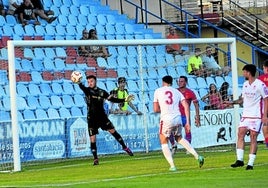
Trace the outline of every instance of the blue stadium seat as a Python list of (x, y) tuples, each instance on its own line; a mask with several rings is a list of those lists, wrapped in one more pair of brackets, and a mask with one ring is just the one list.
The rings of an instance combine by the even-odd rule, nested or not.
[(188, 87), (194, 89), (198, 89), (198, 85), (196, 79), (192, 77), (188, 77)]
[(38, 34), (36, 32), (33, 25), (25, 25), (24, 27), (25, 31), (25, 35), (28, 36), (32, 36), (32, 37)]
[[(107, 22), (108, 23), (114, 25), (116, 25), (117, 21), (115, 16), (111, 14), (109, 14), (106, 16)], [(121, 24), (120, 23), (120, 25), (121, 25)]]
[(24, 120), (35, 120), (36, 118), (36, 117), (33, 110), (27, 109), (26, 108), (23, 112)]
[[(6, 97), (6, 93), (2, 85), (0, 85), (0, 99), (2, 99), (5, 95)], [(0, 78), (1, 78), (1, 77), (0, 76)]]
[(97, 63), (99, 67), (108, 67), (107, 61), (103, 58), (101, 57), (97, 57)]
[(74, 117), (79, 117), (83, 116), (81, 111), (77, 106), (73, 106), (71, 109), (71, 116)]
[(149, 79), (151, 80), (148, 80), (148, 86), (150, 91), (153, 91), (159, 87), (157, 81), (153, 79)]
[(224, 81), (225, 81), (223, 77), (221, 76), (215, 76), (215, 79), (216, 85), (221, 86)]
[(65, 4), (64, 4), (58, 9), (60, 9), (60, 13), (62, 13), (58, 16), (62, 15), (66, 17), (66, 15), (67, 17), (70, 13), (69, 9), (70, 11), (70, 6), (69, 6)]
[(68, 17), (68, 25), (71, 25), (76, 27), (78, 25), (78, 21), (77, 16), (76, 16), (72, 14), (71, 13)]
[(59, 119), (60, 117), (59, 113), (56, 109), (52, 108), (49, 108), (47, 111), (48, 118), (51, 119)]
[(26, 85), (18, 83), (17, 86), (17, 94), (22, 97), (26, 97), (26, 96), (30, 95), (28, 88), (27, 89)]
[(63, 103), (60, 97), (56, 95), (52, 95), (50, 98), (52, 107), (56, 109), (58, 109), (63, 106)]
[(203, 97), (207, 94), (208, 94), (208, 89), (203, 88), (199, 88), (201, 89), (198, 89), (200, 97), (202, 98)]
[(7, 84), (8, 80), (7, 71), (5, 70), (0, 70), (0, 85), (3, 85)]
[(78, 22), (78, 23), (85, 27), (88, 23), (88, 19), (86, 15), (80, 14), (77, 16)]
[[(116, 60), (113, 56), (107, 58), (107, 63), (109, 68), (117, 68), (118, 66), (118, 64)], [(111, 52), (110, 54), (112, 54)]]
[(125, 27), (122, 23), (116, 23), (115, 26), (116, 33), (120, 35), (126, 34)]
[(98, 35), (105, 35), (106, 33), (106, 31), (104, 25), (102, 25), (98, 23), (96, 26), (96, 29), (98, 37), (100, 36)]
[(122, 56), (127, 57), (128, 55), (127, 51), (126, 46), (119, 46), (117, 47), (118, 55), (119, 53), (121, 57)]
[(197, 77), (196, 79), (197, 85), (197, 89), (202, 88), (203, 88), (207, 89), (208, 87), (208, 85), (205, 78), (201, 77)]
[(59, 8), (60, 7), (63, 5), (61, 1), (62, 0), (53, 0), (53, 5)]
[(65, 49), (62, 47), (56, 47), (55, 52), (56, 53), (56, 57), (60, 58), (64, 58), (63, 59), (67, 57), (67, 55)]
[(128, 74), (125, 68), (119, 68), (121, 67), (117, 68), (118, 77), (126, 77), (127, 79), (128, 75)]
[(41, 93), (40, 89), (38, 85), (34, 83), (29, 83), (28, 87), (29, 91), (30, 94), (34, 96), (38, 96), (42, 94)]
[(53, 82), (52, 84), (51, 82), (51, 87), (54, 94), (56, 95), (60, 95), (64, 94), (63, 88), (62, 88), (61, 84), (57, 83), (58, 82)]
[(82, 107), (86, 105), (85, 102), (85, 100), (83, 96), (78, 94), (75, 94), (74, 96), (74, 100), (75, 106), (80, 107)]
[(40, 58), (38, 59), (42, 59), (46, 58), (46, 56), (44, 52), (43, 48), (37, 47), (33, 49), (34, 56)]
[(0, 51), (2, 61), (3, 60), (8, 60), (8, 53), (7, 48), (1, 48)]
[(45, 70), (48, 71), (52, 71), (56, 70), (56, 68), (54, 62), (51, 58), (45, 57), (44, 60), (44, 64), (43, 62)]
[(28, 59), (38, 58), (34, 55), (34, 54), (32, 50), (33, 49), (28, 48), (24, 48), (24, 57)]
[(70, 8), (70, 14), (74, 16), (78, 16), (80, 13), (80, 11), (78, 7), (74, 5), (71, 5)]
[(39, 88), (40, 86), (40, 90), (43, 95), (49, 96), (54, 93), (52, 91), (52, 90), (49, 83), (40, 83)]
[(73, 106), (75, 106), (75, 104), (73, 98), (70, 96), (72, 95), (64, 94), (62, 97), (63, 106), (61, 107), (70, 108)]
[(127, 85), (129, 92), (139, 92), (140, 90), (140, 88), (138, 86), (137, 81), (132, 80), (128, 80), (127, 83)]
[(174, 56), (171, 54), (165, 54), (165, 59), (168, 65), (169, 64), (174, 64), (175, 62)]
[(20, 110), (24, 110), (28, 108), (28, 106), (25, 99), (23, 97), (19, 96), (17, 96), (17, 109)]
[(62, 85), (62, 89), (63, 87), (64, 94), (68, 95), (72, 95), (77, 93), (76, 92), (74, 88), (72, 83), (68, 82), (63, 82)]
[[(214, 84), (217, 85), (215, 80), (214, 77), (213, 77), (209, 76), (211, 77), (206, 77), (207, 86), (209, 87), (210, 84)], [(217, 87), (221, 87), (219, 86), (221, 85), (217, 86)]]
[(33, 110), (34, 109), (40, 108), (41, 106), (40, 105), (37, 97), (33, 95), (31, 95), (26, 98), (26, 99), (29, 109)]
[(80, 5), (79, 9), (81, 14), (86, 16), (90, 14), (90, 10), (89, 10), (88, 6), (84, 5)]
[[(148, 67), (147, 72), (148, 78), (152, 79), (156, 79), (159, 78), (158, 74), (155, 68), (152, 67)], [(161, 77), (163, 77), (162, 75)]]
[(157, 67), (157, 72), (160, 78), (162, 76), (163, 78), (163, 75), (167, 75), (167, 71), (165, 67), (159, 67), (158, 69)]
[(125, 24), (125, 29), (123, 30), (125, 30), (127, 34), (134, 34), (135, 31), (134, 28), (132, 24), (127, 24), (129, 23)]
[(131, 56), (137, 57), (138, 53), (136, 47), (137, 46), (127, 46), (127, 53)]
[(45, 36), (49, 36), (54, 37), (56, 36), (56, 31), (54, 26), (50, 24), (47, 24), (45, 27), (45, 32), (46, 30)]
[(1, 116), (0, 122), (9, 122), (11, 120), (11, 116), (9, 111), (6, 111), (0, 110), (0, 118)]
[(87, 16), (88, 22), (89, 23), (92, 25), (96, 26), (98, 23), (96, 15), (92, 14), (88, 14)]
[(33, 69), (37, 71), (43, 71), (44, 69), (44, 65), (42, 60), (40, 59), (33, 58), (32, 61)]
[(58, 16), (59, 24), (59, 25), (64, 26), (68, 25), (69, 23), (68, 17), (70, 14), (66, 15), (60, 15)]
[(82, 90), (80, 88), (78, 84), (74, 84), (73, 86), (74, 86), (75, 93), (78, 94), (84, 94)]
[(126, 68), (129, 67), (128, 62), (127, 64), (126, 56), (122, 56), (120, 55), (116, 58), (118, 66), (122, 68)]
[(14, 34), (15, 34), (21, 37), (25, 36), (25, 32), (23, 26), (21, 24), (17, 24), (15, 25), (14, 26)]
[(118, 87), (116, 85), (116, 81), (112, 80), (107, 80), (106, 83), (106, 87), (108, 92), (109, 92), (114, 89), (116, 88), (114, 87)]
[(2, 27), (7, 24), (6, 21), (5, 17), (1, 15), (0, 16), (0, 26)]
[(108, 52), (111, 54), (113, 54), (111, 55), (115, 57), (118, 56), (118, 52), (115, 46), (108, 46)]
[(8, 25), (4, 25), (2, 29), (3, 31), (3, 35), (12, 37), (15, 33), (14, 32), (13, 27), (12, 29), (13, 26)]
[(82, 114), (85, 116), (87, 116), (87, 107), (85, 105), (82, 109)]
[[(148, 85), (146, 81), (143, 81), (143, 86), (141, 82), (141, 81), (138, 80), (137, 83), (140, 93), (141, 91), (145, 91), (148, 92), (150, 90)], [(148, 101), (150, 100), (146, 100), (149, 98), (148, 94), (146, 94), (146, 99), (144, 100)]]
[(65, 62), (64, 60), (60, 58), (56, 58), (54, 63), (55, 65), (55, 70), (60, 71), (62, 71), (66, 69)]
[(174, 67), (168, 66), (167, 69), (168, 76), (169, 75), (173, 77), (177, 77), (178, 76), (177, 69)]
[(52, 106), (51, 103), (50, 98), (48, 96), (42, 95), (40, 96), (39, 97), (39, 102), (42, 109), (47, 109), (51, 107)]
[(35, 25), (34, 28), (35, 26), (35, 30), (38, 36), (45, 36), (46, 34), (46, 32), (44, 26), (40, 25)]
[(187, 70), (183, 67), (179, 66), (178, 65), (177, 70), (178, 74), (183, 76), (187, 76), (189, 74), (185, 71)]
[(62, 4), (70, 8), (73, 4), (72, 5), (72, 0), (62, 0)]
[(66, 35), (75, 36), (76, 36), (76, 30), (74, 26), (69, 24), (69, 22), (66, 26)]
[(15, 17), (16, 16), (10, 15), (6, 15), (6, 23), (11, 26), (13, 26), (17, 25), (18, 22), (17, 21)]
[(11, 107), (10, 100), (10, 96), (7, 96), (3, 97), (2, 101), (4, 109), (5, 110), (6, 110), (10, 111)]
[(52, 59), (56, 58), (56, 54), (54, 48), (47, 47), (46, 49), (45, 47), (45, 53), (48, 58)]
[(224, 76), (225, 81), (229, 83), (229, 85), (232, 85), (232, 77), (230, 76)]
[(37, 109), (35, 110), (36, 118), (39, 119), (46, 119), (47, 121), (48, 117), (48, 116), (45, 110), (41, 109)]
[(7, 84), (3, 86), (5, 90), (6, 95), (9, 96), (10, 96), (10, 86), (7, 82)]
[(109, 34), (114, 35), (116, 32), (114, 25), (108, 23), (108, 24), (105, 25), (105, 30), (106, 28), (107, 34)]
[(65, 26), (68, 24), (64, 25), (60, 24), (58, 25), (57, 25), (55, 29), (56, 29), (56, 36), (59, 36), (64, 37), (65, 36), (67, 32), (66, 33)]
[(71, 116), (70, 112), (67, 108), (61, 107), (59, 110), (59, 114), (61, 118), (70, 118)]
[(104, 14), (98, 14), (97, 17), (98, 24), (104, 25), (108, 24), (107, 23), (106, 15)]
[(37, 71), (32, 71), (31, 73), (32, 81), (35, 83), (47, 82), (44, 80), (43, 79), (41, 73)]
[(137, 69), (139, 66), (138, 61), (137, 63), (137, 58), (133, 56), (127, 56), (127, 62), (128, 66), (132, 67)]
[(161, 54), (156, 54), (156, 58), (157, 66), (166, 66), (167, 63), (164, 56)]
[(34, 70), (32, 63), (33, 62), (27, 59), (22, 59), (21, 61), (21, 65), (22, 71), (28, 72)]

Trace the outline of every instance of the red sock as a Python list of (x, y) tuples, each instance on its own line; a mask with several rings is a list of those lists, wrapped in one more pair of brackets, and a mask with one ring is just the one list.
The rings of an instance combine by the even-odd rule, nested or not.
[(266, 147), (268, 147), (268, 137), (265, 138)]

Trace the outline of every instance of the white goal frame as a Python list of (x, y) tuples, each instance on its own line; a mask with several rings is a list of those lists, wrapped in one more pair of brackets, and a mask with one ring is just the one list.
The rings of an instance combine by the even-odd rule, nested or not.
[[(232, 75), (232, 81), (233, 95), (234, 99), (238, 99), (238, 78), (237, 69), (236, 38), (199, 38), (197, 39), (154, 39), (132, 40), (41, 40), (25, 41), (21, 40), (17, 41), (15, 40), (11, 40), (7, 41), (8, 47), (9, 77), (10, 87), (11, 116), (12, 130), (13, 152), (14, 162), (14, 171), (21, 171), (20, 151), (19, 144), (19, 134), (17, 112), (17, 106), (16, 95), (16, 85), (15, 62), (15, 47), (25, 47), (29, 46), (44, 47), (53, 47), (72, 46), (95, 45), (103, 45), (107, 46), (112, 45), (112, 46), (127, 45), (134, 45), (139, 46), (138, 48), (142, 45), (155, 45), (178, 44), (182, 45), (187, 44), (216, 44), (214, 43), (223, 44), (229, 44), (230, 48)], [(234, 122), (238, 122), (239, 118), (238, 107), (239, 106), (235, 105), (234, 110), (235, 115)], [(141, 69), (142, 67), (141, 50), (139, 50), (138, 54), (140, 58), (138, 60)], [(145, 131), (146, 133), (146, 119), (144, 119)]]

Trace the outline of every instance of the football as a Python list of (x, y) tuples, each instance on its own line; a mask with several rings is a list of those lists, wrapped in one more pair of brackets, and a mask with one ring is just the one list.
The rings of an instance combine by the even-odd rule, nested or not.
[(79, 83), (80, 82), (82, 78), (82, 74), (78, 71), (73, 71), (71, 75), (71, 81), (75, 83)]

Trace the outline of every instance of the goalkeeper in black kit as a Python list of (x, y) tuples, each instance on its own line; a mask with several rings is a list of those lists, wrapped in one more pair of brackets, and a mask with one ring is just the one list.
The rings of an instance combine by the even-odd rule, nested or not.
[(97, 87), (96, 82), (97, 84), (96, 76), (92, 75), (90, 75), (86, 77), (88, 83), (88, 87), (84, 86), (80, 81), (78, 82), (80, 89), (84, 92), (87, 105), (87, 114), (88, 128), (88, 132), (90, 137), (91, 149), (94, 158), (94, 162), (93, 165), (97, 165), (99, 164), (97, 152), (96, 139), (96, 134), (98, 134), (98, 129), (101, 128), (102, 130), (109, 131), (110, 134), (122, 145), (122, 149), (126, 152), (129, 154), (127, 155), (133, 156), (133, 155), (132, 151), (128, 148), (124, 142), (124, 141), (120, 134), (116, 131), (114, 126), (106, 114), (103, 106), (105, 100), (108, 100), (112, 102), (117, 103), (128, 102), (134, 99), (133, 95), (128, 95), (130, 96), (125, 99), (118, 99), (111, 96), (106, 91), (102, 89)]

